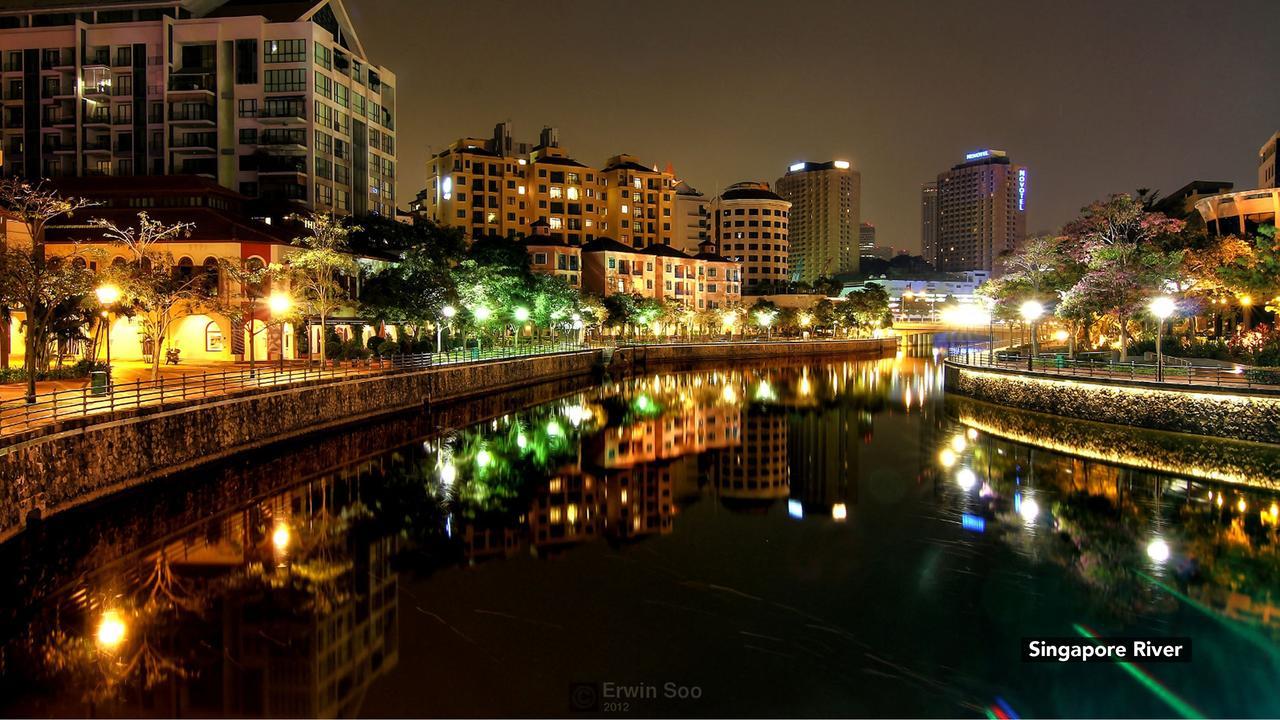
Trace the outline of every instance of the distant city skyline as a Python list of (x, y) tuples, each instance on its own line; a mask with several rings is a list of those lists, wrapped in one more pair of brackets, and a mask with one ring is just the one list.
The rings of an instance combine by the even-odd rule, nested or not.
[[(1267, 0), (1219, 4), (1206, 24), (1203, 4), (1192, 2), (1074, 3), (1055, 7), (996, 1), (975, 18), (970, 7), (948, 4), (809, 2), (784, 7), (760, 2), (650, 3), (620, 28), (613, 5), (569, 0), (514, 5), (485, 0), (453, 4), (349, 0), (348, 9), (373, 59), (399, 76), (399, 201), (403, 207), (425, 183), (428, 151), (509, 120), (520, 138), (535, 138), (542, 125), (556, 126), (576, 157), (594, 165), (622, 152), (663, 168), (673, 165), (678, 176), (712, 197), (737, 181), (773, 181), (794, 162), (848, 159), (863, 176), (862, 218), (876, 223), (882, 242), (920, 252), (920, 187), (969, 151), (1002, 147), (1028, 167), (1028, 233), (1053, 230), (1094, 199), (1147, 186), (1169, 193), (1194, 179), (1234, 182), (1238, 189), (1256, 185), (1258, 148), (1280, 127), (1280, 96), (1272, 92), (1280, 48), (1272, 37), (1278, 10)], [(466, 28), (510, 35), (502, 46), (532, 51), (488, 52)], [(626, 52), (605, 52), (602, 46), (624, 38)], [(547, 52), (570, 47), (590, 53)]]

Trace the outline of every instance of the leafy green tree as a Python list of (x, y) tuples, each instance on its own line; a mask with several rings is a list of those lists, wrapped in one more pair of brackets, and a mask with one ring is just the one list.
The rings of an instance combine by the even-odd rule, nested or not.
[[(290, 280), (295, 296), (294, 300), (302, 304), (308, 312), (317, 316), (321, 327), (321, 337), (325, 336), (327, 320), (348, 298), (347, 288), (342, 279), (358, 274), (358, 266), (348, 250), (349, 235), (358, 228), (329, 213), (314, 213), (302, 220), (309, 233), (295, 239), (293, 244), (301, 249), (288, 257), (287, 264)], [(321, 341), (320, 346), (320, 359), (322, 363), (327, 359), (327, 343)]]

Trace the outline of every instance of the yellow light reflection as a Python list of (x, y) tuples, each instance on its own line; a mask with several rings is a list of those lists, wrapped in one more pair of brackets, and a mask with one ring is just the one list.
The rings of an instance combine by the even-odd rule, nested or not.
[(105, 650), (114, 650), (122, 643), (126, 635), (126, 625), (122, 616), (117, 610), (112, 609), (104, 612), (99, 622), (96, 633), (96, 640), (99, 647)]

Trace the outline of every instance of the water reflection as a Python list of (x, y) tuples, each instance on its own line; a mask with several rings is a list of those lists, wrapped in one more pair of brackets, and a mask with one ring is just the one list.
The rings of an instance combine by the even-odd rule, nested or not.
[[(624, 557), (637, 544), (697, 579), (740, 563), (741, 598), (766, 599), (799, 618), (804, 654), (853, 687), (859, 714), (968, 714), (1006, 697), (1023, 714), (1098, 714), (1085, 695), (1064, 698), (1045, 691), (1062, 677), (1018, 671), (998, 650), (1040, 625), (1058, 633), (1076, 623), (1137, 634), (1196, 634), (1196, 657), (1224, 658), (1221, 673), (1173, 667), (1161, 681), (1216, 714), (1269, 714), (1280, 707), (1213, 693), (1225, 673), (1245, 684), (1280, 668), (1276, 496), (1266, 488), (1213, 480), (1266, 478), (1278, 451), (1265, 447), (1243, 461), (1235, 444), (1083, 427), (942, 397), (941, 370), (933, 359), (899, 356), (879, 361), (658, 374), (566, 393), (562, 388), (394, 421), (317, 440), (310, 445), (182, 479), (146, 495), (54, 521), (32, 538), (0, 549), (8, 568), (0, 627), (0, 713), (37, 715), (287, 715), (563, 713), (559, 694), (542, 704), (515, 690), (470, 692), (461, 708), (427, 692), (417, 678), (445, 673), (444, 688), (484, 676), (459, 669), (515, 648), (525, 635), (504, 634), (487, 648), (457, 623), (473, 613), (438, 583), (451, 570), (492, 581), (489, 597), (522, 596), (539, 575), (506, 576), (503, 570), (557, 558), (572, 578), (540, 591), (554, 606), (532, 622), (573, 635), (591, 636), (587, 617), (572, 609), (584, 592), (638, 624), (657, 607), (685, 608), (696, 600), (647, 604), (598, 567), (587, 569), (588, 546)], [(400, 615), (405, 613), (464, 641), (462, 656), (440, 668), (403, 658), (433, 635)], [(1169, 709), (1106, 673), (1084, 676), (1110, 694), (1112, 714), (1158, 714)], [(666, 616), (652, 648), (633, 641), (627, 651), (667, 661), (702, 649), (701, 629), (674, 634)], [(718, 680), (737, 688), (743, 702), (676, 708), (682, 714), (738, 714), (762, 707), (741, 665)], [(1158, 460), (1198, 452), (1197, 478), (1142, 467), (1144, 454)], [(584, 678), (569, 652), (540, 659), (559, 671), (551, 685)], [(929, 693), (887, 693), (885, 676), (925, 683)], [(765, 673), (799, 685), (815, 672), (802, 664)], [(1003, 610), (959, 621), (950, 609), (992, 605), (995, 592)], [(1074, 454), (1028, 441), (1104, 442)], [(680, 579), (679, 593), (729, 586)], [(852, 705), (817, 704), (818, 714), (848, 714)], [(741, 626), (763, 621), (743, 613)]]

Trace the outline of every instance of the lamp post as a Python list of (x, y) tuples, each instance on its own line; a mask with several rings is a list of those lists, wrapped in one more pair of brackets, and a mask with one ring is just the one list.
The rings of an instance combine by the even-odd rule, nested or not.
[(573, 328), (576, 332), (577, 338), (577, 343), (580, 345), (584, 344), (585, 338), (585, 324), (580, 313), (573, 313), (571, 319)]
[(1176, 309), (1175, 301), (1167, 296), (1161, 296), (1152, 300), (1149, 306), (1149, 310), (1158, 320), (1158, 328), (1156, 341), (1157, 371), (1156, 379), (1158, 383), (1163, 380), (1162, 336), (1164, 323), (1167, 318), (1171, 316)]
[(482, 350), (482, 337), (481, 326), (492, 316), (492, 310), (483, 304), (472, 308), (473, 317), (477, 324), (477, 360)]
[(1039, 302), (1035, 300), (1028, 300), (1021, 305), (1020, 309), (1020, 313), (1023, 319), (1030, 325), (1029, 330), (1031, 343), (1031, 347), (1028, 356), (1027, 367), (1028, 371), (1033, 370), (1033, 360), (1038, 351), (1037, 330), (1037, 322), (1044, 312), (1044, 306)]
[(280, 324), (279, 355), (279, 363), (280, 371), (283, 372), (284, 368), (284, 357), (285, 353), (284, 340), (284, 324), (283, 317), (289, 313), (292, 308), (292, 299), (288, 294), (277, 291), (269, 295), (268, 304), (271, 314), (279, 320)]
[[(457, 312), (456, 308), (451, 305), (445, 305), (441, 311), (444, 320), (450, 324), (450, 334), (452, 331), (452, 320), (455, 316)], [(443, 322), (437, 322), (436, 333), (436, 353), (442, 352), (441, 335)]]
[(530, 317), (530, 311), (524, 307), (517, 307), (513, 314), (518, 324), (516, 329), (515, 340), (515, 345), (518, 350), (520, 337), (523, 331), (524, 324), (527, 323)]
[(1245, 331), (1251, 330), (1251, 307), (1253, 303), (1253, 298), (1249, 295), (1243, 295), (1238, 299), (1242, 309), (1242, 318)]
[(109, 392), (112, 384), (111, 347), (111, 329), (110, 308), (119, 300), (121, 293), (119, 287), (113, 284), (107, 283), (99, 286), (95, 290), (95, 294), (100, 304), (103, 308), (102, 314), (106, 322), (105, 341), (107, 376), (107, 388)]

